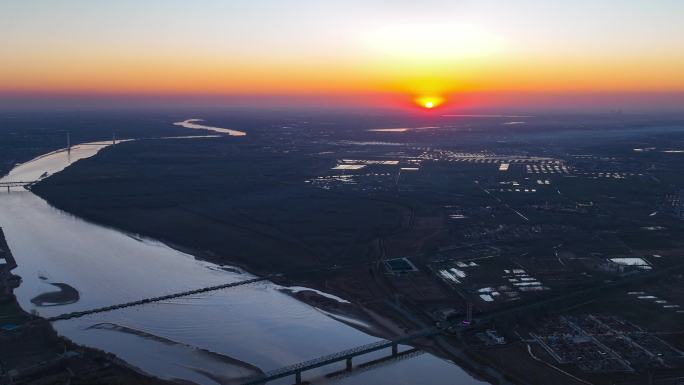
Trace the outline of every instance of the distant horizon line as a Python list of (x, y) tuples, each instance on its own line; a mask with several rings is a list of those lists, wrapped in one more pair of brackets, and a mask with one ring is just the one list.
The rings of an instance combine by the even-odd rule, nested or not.
[(54, 109), (86, 108), (91, 109), (132, 108), (138, 109), (171, 107), (208, 108), (275, 109), (293, 109), (403, 111), (439, 115), (458, 114), (462, 115), (503, 114), (529, 115), (539, 111), (584, 111), (663, 112), (684, 112), (684, 91), (648, 92), (481, 92), (454, 93), (445, 97), (446, 103), (432, 111), (419, 111), (413, 100), (413, 95), (393, 93), (321, 94), (202, 94), (195, 93), (181, 94), (137, 93), (91, 93), (75, 92), (49, 93), (9, 92), (0, 90), (0, 109), (29, 109), (33, 108)]

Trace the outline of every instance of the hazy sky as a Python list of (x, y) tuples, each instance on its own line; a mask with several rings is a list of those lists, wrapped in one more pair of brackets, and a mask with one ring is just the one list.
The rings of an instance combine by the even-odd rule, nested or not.
[(459, 95), (488, 95), (660, 94), (679, 98), (684, 91), (684, 0), (575, 0), (571, 1), (531, 0), (393, 0), (247, 0), (1, 0), (0, 5), (0, 48), (3, 53), (0, 65), (0, 93), (7, 95), (101, 94), (210, 95), (285, 95), (354, 98), (354, 94), (382, 98), (437, 96), (452, 100)]

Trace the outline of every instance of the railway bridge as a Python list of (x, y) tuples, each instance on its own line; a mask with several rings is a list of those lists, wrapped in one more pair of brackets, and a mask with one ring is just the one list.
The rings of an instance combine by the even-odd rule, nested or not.
[[(391, 340), (383, 340), (369, 344), (360, 346), (335, 353), (319, 357), (315, 359), (298, 363), (271, 371), (245, 380), (241, 385), (252, 385), (263, 384), (281, 378), (294, 375), (296, 384), (302, 384), (302, 373), (306, 371), (339, 362), (346, 361), (346, 371), (351, 371), (353, 367), (352, 358), (385, 349), (390, 349), (391, 352), (389, 357), (396, 357), (400, 355), (399, 350), (399, 345), (418, 339), (432, 336), (441, 332), (441, 329), (436, 327), (429, 327)], [(413, 348), (411, 352), (416, 351)]]

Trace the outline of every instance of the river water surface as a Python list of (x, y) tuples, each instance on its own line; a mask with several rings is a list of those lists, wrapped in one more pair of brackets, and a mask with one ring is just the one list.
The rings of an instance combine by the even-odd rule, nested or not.
[[(166, 379), (180, 379), (200, 384), (233, 383), (241, 378), (379, 340), (332, 318), (284, 293), (281, 286), (265, 281), (259, 283), (151, 304), (87, 316), (79, 319), (54, 322), (54, 326), (59, 333), (75, 342), (108, 351), (147, 373)], [(14, 273), (22, 277), (22, 284), (15, 291), (21, 306), (26, 310), (49, 316), (251, 278), (247, 273), (202, 261), (160, 243), (87, 222), (53, 207), (29, 191), (18, 188), (0, 195), (0, 223), (18, 265)], [(419, 384), (429, 375), (430, 384), (483, 385), (454, 364), (428, 354), (420, 354), (406, 359), (388, 363), (379, 368), (328, 381), (349, 384), (384, 383), (400, 384)], [(57, 173), (79, 159), (92, 156), (110, 143), (102, 142), (72, 147), (70, 152), (63, 151), (51, 153), (16, 167), (0, 181), (30, 181)], [(31, 300), (44, 293), (57, 291), (55, 283), (70, 285), (79, 292), (78, 300), (47, 306), (35, 304)], [(304, 379), (327, 382), (317, 376), (324, 372), (311, 371), (304, 374)], [(329, 372), (339, 368), (332, 365), (323, 371)], [(277, 383), (293, 383), (291, 378)]]

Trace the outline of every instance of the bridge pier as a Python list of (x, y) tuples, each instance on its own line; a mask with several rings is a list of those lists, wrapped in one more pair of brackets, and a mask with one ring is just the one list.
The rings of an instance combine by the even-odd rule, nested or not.
[(297, 371), (295, 374), (295, 380), (296, 380), (295, 384), (300, 385), (298, 384), (302, 384), (302, 382), (301, 371)]
[(352, 357), (350, 357), (346, 359), (346, 370), (348, 371), (352, 371), (353, 367), (352, 361)]
[(393, 343), (391, 347), (392, 355), (392, 356), (396, 356), (398, 353), (398, 345), (397, 343)]

